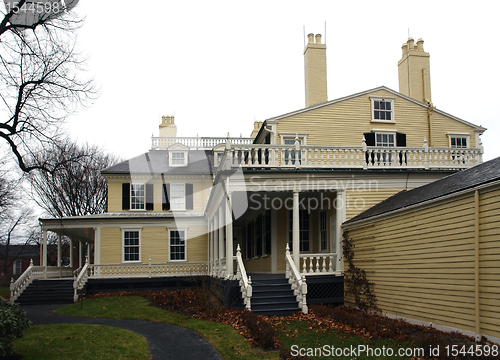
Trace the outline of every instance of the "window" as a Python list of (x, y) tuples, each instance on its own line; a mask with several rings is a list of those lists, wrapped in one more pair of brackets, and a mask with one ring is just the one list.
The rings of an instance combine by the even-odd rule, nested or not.
[(395, 142), (395, 134), (393, 133), (376, 133), (376, 146), (387, 147), (393, 147), (396, 145)]
[(170, 184), (170, 205), (172, 210), (185, 210), (185, 184)]
[(327, 212), (324, 210), (320, 212), (320, 250), (323, 251), (327, 249)]
[(130, 196), (131, 204), (131, 209), (145, 209), (145, 185), (143, 184), (138, 185), (136, 184), (131, 184), (130, 190), (131, 190)]
[(450, 147), (453, 148), (468, 148), (469, 140), (467, 136), (450, 136)]
[[(291, 164), (295, 164), (296, 155), (295, 154), (295, 150), (288, 151), (290, 150), (285, 150), (285, 164), (287, 164), (290, 162)], [(295, 145), (295, 139), (284, 139), (284, 145)], [(299, 150), (298, 156), (299, 164), (301, 160), (301, 153)], [(299, 144), (302, 144), (302, 142), (303, 141), (299, 140)]]
[(13, 273), (14, 275), (18, 275), (21, 274), (21, 269), (22, 271), (21, 265), (21, 261), (20, 259), (16, 259), (13, 264)]
[(185, 165), (185, 159), (186, 153), (184, 152), (172, 152), (171, 155), (171, 166), (173, 166), (177, 165), (177, 166), (181, 165)]
[(186, 230), (171, 230), (170, 233), (170, 261), (182, 261), (186, 260)]
[(127, 230), (123, 232), (123, 238), (124, 250), (123, 255), (124, 253), (123, 260), (124, 262), (139, 261), (140, 257), (140, 230), (135, 230), (131, 231)]
[(394, 117), (394, 99), (372, 98), (372, 121), (377, 122), (395, 122)]
[[(309, 240), (309, 212), (306, 210), (299, 210), (299, 230), (300, 252), (306, 252), (310, 251)], [(289, 243), (290, 251), (293, 251), (293, 210), (289, 210)]]

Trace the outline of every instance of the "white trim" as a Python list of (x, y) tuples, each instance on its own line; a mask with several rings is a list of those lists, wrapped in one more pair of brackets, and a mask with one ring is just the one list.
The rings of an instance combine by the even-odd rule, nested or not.
[[(380, 147), (397, 147), (397, 140), (396, 131), (388, 130), (390, 131), (381, 130), (383, 131), (375, 131), (375, 146)], [(378, 134), (383, 135), (393, 135), (394, 137), (394, 146), (388, 146), (378, 145), (377, 142), (377, 136)]]
[[(130, 203), (129, 210), (132, 211), (146, 211), (146, 187), (147, 189), (146, 183), (141, 183), (143, 182), (138, 183), (130, 182), (130, 186), (129, 195)], [(133, 204), (132, 199), (133, 198), (132, 193), (132, 188), (135, 186), (143, 186), (143, 191), (144, 195), (142, 197), (143, 199), (143, 208), (132, 208)], [(141, 196), (134, 196), (134, 198), (140, 198)]]
[(100, 265), (100, 261), (101, 255), (100, 250), (101, 244), (100, 227), (96, 227), (95, 229), (94, 227), (94, 264), (99, 265)]
[(277, 210), (275, 209), (271, 209), (271, 264), (271, 273), (276, 273), (278, 272), (277, 265), (278, 242), (277, 225)]
[(281, 139), (281, 145), (285, 145), (284, 142), (286, 140), (294, 140), (297, 136), (299, 140), (301, 145), (307, 145), (307, 139), (308, 133), (303, 133), (285, 132), (280, 132), (279, 135)]
[[(171, 182), (169, 183), (170, 191), (169, 195), (170, 207), (170, 211), (174, 212), (177, 211), (186, 211), (186, 183), (175, 182)], [(184, 189), (184, 196), (183, 194), (184, 201), (183, 205), (185, 205), (181, 208), (174, 208), (173, 205), (174, 204), (172, 200), (173, 200), (172, 193), (173, 195), (172, 186), (175, 185), (183, 185)], [(193, 192), (194, 194), (194, 190), (193, 188)]]
[[(168, 262), (187, 262), (188, 257), (187, 246), (188, 234), (187, 236), (188, 228), (188, 227), (183, 228), (181, 227), (174, 227), (170, 228), (165, 228), (167, 229), (168, 247)], [(170, 233), (173, 231), (178, 231), (176, 232), (184, 231), (184, 259), (182, 260), (175, 260), (171, 259), (170, 246), (171, 248), (170, 237)]]
[[(121, 256), (122, 263), (127, 263), (125, 264), (134, 263), (142, 263), (141, 258), (142, 260), (142, 228), (135, 227), (135, 228), (126, 228), (121, 227), (122, 233), (122, 239), (121, 243), (122, 251), (122, 258)], [(139, 251), (139, 257), (138, 255), (139, 260), (127, 261), (125, 259), (125, 232), (131, 232), (136, 230), (139, 234), (139, 245), (138, 243)]]

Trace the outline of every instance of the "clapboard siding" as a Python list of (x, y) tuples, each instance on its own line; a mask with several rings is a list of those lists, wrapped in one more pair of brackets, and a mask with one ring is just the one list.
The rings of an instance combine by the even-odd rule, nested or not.
[(122, 230), (119, 228), (101, 228), (100, 235), (100, 258), (101, 264), (118, 264), (122, 262), (123, 251), (122, 248)]
[[(381, 90), (362, 95), (315, 109), (284, 118), (279, 121), (277, 127), (278, 136), (277, 143), (281, 143), (280, 133), (308, 133), (307, 145), (361, 145), (363, 133), (375, 130), (387, 130), (405, 133), (408, 147), (422, 147), (425, 137), (429, 142), (430, 136), (427, 108), (405, 99), (385, 90)], [(475, 147), (475, 137), (473, 128), (444, 115), (433, 112), (432, 125), (433, 146), (440, 147), (449, 147), (448, 132), (465, 133), (470, 134), (471, 147)], [(395, 98), (394, 107), (394, 113), (395, 123), (388, 123), (372, 122), (371, 97), (378, 97)]]
[(377, 188), (365, 191), (364, 190), (348, 189), (346, 191), (346, 220), (350, 219), (362, 212), (384, 200), (393, 195), (399, 192), (404, 189), (375, 189)]
[[(348, 233), (353, 242), (355, 254), (354, 264), (366, 270), (369, 281), (373, 281), (379, 308), (385, 313), (475, 332), (476, 328), (475, 238), (476, 224), (475, 217), (476, 205), (474, 193), (470, 191), (467, 195), (418, 210), (404, 212), (397, 216), (385, 218), (367, 225), (347, 229)], [(479, 303), (481, 334), (500, 338), (500, 190), (490, 191), (483, 190), (479, 197)], [(352, 296), (346, 296), (346, 300), (352, 305)]]
[[(201, 212), (205, 210), (208, 198), (210, 194), (212, 183), (210, 179), (202, 181), (185, 180), (185, 183), (193, 183), (193, 211)], [(127, 181), (108, 181), (108, 212), (118, 212), (129, 211), (127, 210), (122, 210), (122, 183)], [(153, 199), (155, 212), (162, 212), (162, 181), (150, 181), (153, 185), (154, 192)]]

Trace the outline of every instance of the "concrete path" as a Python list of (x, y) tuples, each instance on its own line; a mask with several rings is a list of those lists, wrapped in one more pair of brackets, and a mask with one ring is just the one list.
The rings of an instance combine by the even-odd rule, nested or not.
[(117, 327), (130, 330), (146, 338), (153, 360), (165, 360), (169, 359), (178, 360), (191, 360), (206, 359), (223, 360), (217, 352), (208, 342), (193, 331), (179, 327), (167, 324), (144, 321), (77, 317), (56, 314), (51, 311), (65, 305), (29, 305), (31, 306), (20, 306), (26, 313), (28, 319), (32, 321), (33, 325), (56, 324), (91, 324)]

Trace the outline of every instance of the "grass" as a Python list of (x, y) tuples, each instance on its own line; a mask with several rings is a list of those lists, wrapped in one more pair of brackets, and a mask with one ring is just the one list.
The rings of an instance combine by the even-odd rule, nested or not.
[(4, 297), (2, 298), (6, 299), (10, 297), (10, 288), (8, 287), (0, 287), (0, 297)]
[(93, 360), (98, 359), (103, 360), (114, 359), (149, 360), (149, 349), (145, 338), (131, 331), (123, 329), (98, 325), (63, 324), (64, 325), (38, 325), (30, 327), (25, 331), (24, 336), (14, 342), (14, 350), (16, 354), (22, 355), (24, 359), (39, 360), (69, 359), (78, 360)]
[(209, 341), (225, 360), (256, 359), (279, 359), (279, 351), (260, 353), (256, 352), (245, 339), (236, 330), (229, 326), (223, 324), (206, 321), (171, 312), (168, 312), (150, 305), (148, 300), (138, 296), (120, 296), (118, 297), (109, 297), (89, 299), (84, 300), (83, 311), (79, 303), (69, 305), (56, 310), (57, 313), (74, 316), (97, 317), (106, 318), (143, 320), (157, 322), (163, 322), (193, 330)]

